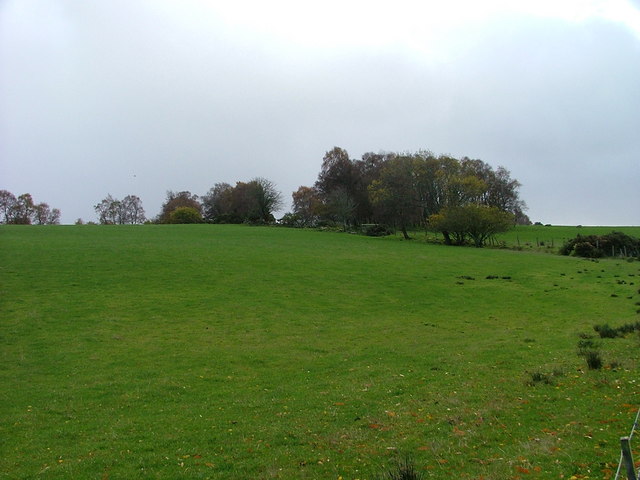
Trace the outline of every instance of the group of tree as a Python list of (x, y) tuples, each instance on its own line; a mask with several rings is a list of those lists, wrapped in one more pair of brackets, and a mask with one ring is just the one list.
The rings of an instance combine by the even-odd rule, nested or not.
[(274, 183), (266, 179), (258, 177), (246, 182), (237, 182), (235, 186), (225, 183), (217, 183), (204, 195), (200, 197), (188, 191), (174, 192), (168, 190), (166, 199), (156, 220), (157, 223), (240, 223), (267, 224), (275, 222), (274, 213), (282, 207), (282, 195), (276, 188)]
[(209, 222), (216, 223), (271, 223), (275, 222), (274, 213), (283, 206), (282, 195), (276, 188), (274, 183), (264, 178), (259, 177), (247, 182), (237, 182), (235, 186), (225, 183), (216, 183), (202, 198), (204, 219)]
[(21, 194), (17, 197), (7, 190), (0, 190), (0, 223), (5, 224), (16, 224), (29, 225), (33, 224), (42, 225), (46, 225), (59, 224), (61, 212), (56, 208), (51, 209), (47, 203), (35, 203), (30, 193)]
[(144, 210), (141, 199), (137, 196), (133, 195), (128, 195), (121, 200), (115, 199), (109, 194), (106, 198), (94, 206), (100, 224), (113, 225), (136, 224), (140, 224), (144, 223), (146, 219)]
[(345, 228), (362, 224), (385, 223), (399, 229), (409, 239), (408, 230), (416, 227), (441, 231), (447, 243), (462, 242), (468, 237), (478, 246), (489, 236), (515, 223), (530, 223), (524, 212), (526, 205), (519, 197), (520, 182), (511, 178), (509, 171), (502, 167), (495, 169), (483, 161), (466, 157), (459, 159), (446, 155), (437, 156), (427, 150), (414, 153), (365, 153), (361, 159), (351, 159), (344, 149), (336, 147), (325, 154), (317, 180), (312, 187), (303, 186), (293, 193), (293, 214), (288, 217), (288, 222), (303, 226), (317, 225), (323, 222), (336, 222)]

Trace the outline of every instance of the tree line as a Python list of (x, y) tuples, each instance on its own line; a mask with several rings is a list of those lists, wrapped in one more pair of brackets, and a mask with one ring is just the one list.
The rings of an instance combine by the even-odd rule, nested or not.
[(42, 225), (59, 224), (61, 212), (56, 208), (50, 208), (48, 204), (43, 202), (35, 203), (31, 194), (27, 193), (22, 194), (17, 197), (12, 193), (6, 190), (0, 190), (0, 224), (14, 224), (29, 225), (33, 224)]
[(239, 223), (268, 224), (275, 223), (274, 213), (283, 206), (282, 195), (277, 189), (274, 183), (264, 178), (259, 177), (246, 182), (237, 182), (235, 186), (225, 183), (217, 183), (202, 197), (187, 191), (168, 191), (160, 212), (154, 219), (147, 220), (140, 198), (130, 194), (122, 200), (115, 199), (110, 195), (94, 206), (100, 224), (135, 224), (148, 222), (164, 224), (179, 223)]
[[(482, 160), (465, 157), (459, 159), (448, 155), (436, 155), (426, 150), (411, 153), (367, 152), (359, 159), (352, 159), (346, 150), (336, 146), (324, 155), (314, 186), (302, 186), (292, 193), (292, 211), (284, 215), (280, 223), (289, 226), (308, 227), (338, 225), (345, 230), (366, 225), (384, 225), (400, 230), (405, 238), (410, 238), (409, 231), (417, 228), (441, 232), (446, 243), (472, 243), (479, 247), (491, 236), (516, 224), (531, 223), (525, 213), (526, 205), (519, 197), (520, 183), (503, 167), (494, 168)], [(158, 215), (152, 219), (147, 218), (140, 198), (130, 194), (120, 200), (109, 195), (94, 206), (100, 224), (179, 223), (237, 223), (270, 224), (276, 222), (274, 214), (283, 207), (283, 197), (272, 181), (258, 177), (247, 182), (217, 183), (201, 196), (185, 191), (169, 191)], [(0, 220), (4, 223), (58, 223), (60, 215), (59, 209), (49, 209), (47, 204), (35, 204), (28, 193), (15, 198), (10, 192), (2, 191), (0, 197)]]
[(366, 153), (359, 159), (351, 159), (347, 151), (339, 147), (335, 147), (325, 154), (316, 182), (313, 186), (301, 186), (293, 195), (293, 213), (285, 219), (288, 223), (304, 226), (311, 226), (329, 222), (342, 224), (344, 228), (364, 224), (385, 223), (399, 229), (409, 239), (408, 229), (417, 227), (443, 232), (446, 243), (463, 243), (468, 237), (479, 247), (489, 236), (517, 223), (526, 224), (531, 222), (524, 213), (527, 204), (519, 198), (520, 183), (511, 177), (509, 171), (502, 167), (495, 169), (483, 161), (466, 157), (459, 159), (446, 155), (437, 156), (427, 150), (414, 153)]

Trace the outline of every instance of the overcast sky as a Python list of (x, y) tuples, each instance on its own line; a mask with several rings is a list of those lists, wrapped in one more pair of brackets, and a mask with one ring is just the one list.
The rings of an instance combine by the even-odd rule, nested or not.
[(532, 221), (573, 225), (640, 225), (640, 0), (432, 1), (352, 1), (76, 0), (0, 0), (0, 187), (17, 195), (26, 192), (62, 211), (62, 223), (97, 219), (92, 207), (108, 194), (120, 198), (132, 193), (141, 197), (148, 217), (157, 215), (168, 189), (203, 194), (218, 181), (232, 183), (262, 176), (274, 182), (289, 204), (293, 190), (315, 182), (325, 152), (338, 145), (356, 159), (367, 151), (428, 151), (481, 159), (495, 167), (504, 166), (522, 183), (521, 193)]

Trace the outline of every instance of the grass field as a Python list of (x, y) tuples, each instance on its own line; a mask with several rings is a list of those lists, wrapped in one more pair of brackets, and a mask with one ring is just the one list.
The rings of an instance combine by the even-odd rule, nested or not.
[(594, 335), (594, 324), (620, 325), (640, 321), (640, 263), (615, 259), (596, 262), (526, 251), (446, 247), (415, 241), (299, 230), (235, 226), (124, 226), (0, 227), (0, 479), (48, 478), (375, 479), (398, 458), (410, 457), (426, 478), (610, 478), (617, 466), (620, 437), (629, 434), (638, 406), (640, 343), (637, 334), (615, 339), (597, 339), (606, 367), (591, 371), (576, 350), (581, 335)]
[[(613, 231), (620, 232), (636, 237), (640, 237), (640, 227), (624, 226), (620, 227), (566, 226), (555, 226), (531, 225), (529, 226), (517, 226), (508, 232), (497, 235), (493, 242), (494, 246), (504, 245), (509, 248), (527, 251), (532, 251), (550, 253), (557, 253), (559, 248), (567, 241), (579, 235), (605, 235)], [(431, 241), (442, 241), (442, 235), (434, 233), (414, 232), (415, 239), (427, 239)]]

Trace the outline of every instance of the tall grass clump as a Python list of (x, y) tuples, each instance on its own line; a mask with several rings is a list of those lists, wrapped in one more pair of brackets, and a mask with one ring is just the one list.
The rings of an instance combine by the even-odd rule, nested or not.
[(421, 473), (417, 471), (412, 460), (408, 458), (399, 461), (390, 469), (380, 476), (380, 480), (421, 480), (425, 477)]

